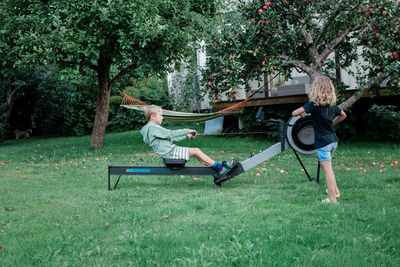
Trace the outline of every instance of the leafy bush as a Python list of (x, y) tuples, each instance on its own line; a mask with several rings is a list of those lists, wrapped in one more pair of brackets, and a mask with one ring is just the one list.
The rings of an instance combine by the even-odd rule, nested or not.
[[(247, 107), (239, 116), (242, 121), (243, 125), (242, 132), (269, 132), (265, 135), (271, 140), (275, 140), (277, 137), (278, 124), (273, 122), (264, 122), (262, 123), (257, 121), (257, 114), (259, 110), (259, 107)], [(263, 107), (262, 111), (264, 112), (263, 119), (268, 120), (283, 120), (285, 123), (290, 117), (290, 112), (292, 111), (292, 107), (288, 105), (289, 106), (283, 106), (275, 107), (269, 106)]]
[(400, 141), (400, 111), (396, 111), (396, 107), (392, 105), (377, 105), (375, 104), (370, 107), (369, 112), (369, 118), (367, 122), (370, 127), (370, 131), (367, 132), (367, 136), (373, 140), (387, 140)]
[[(124, 89), (125, 93), (148, 104), (152, 104), (160, 106), (165, 109), (172, 109), (172, 102), (168, 90), (168, 86), (166, 80), (160, 79), (156, 77), (151, 77), (139, 80), (131, 78), (130, 81), (130, 85)], [(123, 98), (121, 95), (115, 95), (110, 98), (110, 110), (109, 119), (107, 127), (107, 131), (121, 131), (137, 129), (141, 128), (146, 123), (144, 115), (142, 112), (127, 109), (119, 106)]]

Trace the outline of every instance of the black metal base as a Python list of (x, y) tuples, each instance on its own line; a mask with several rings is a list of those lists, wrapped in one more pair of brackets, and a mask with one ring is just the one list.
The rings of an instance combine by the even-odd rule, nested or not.
[(120, 180), (121, 176), (126, 175), (138, 175), (142, 176), (155, 175), (198, 175), (209, 175), (214, 177), (219, 174), (214, 168), (210, 167), (183, 167), (179, 169), (173, 168), (169, 168), (161, 166), (108, 166), (108, 190), (111, 190), (111, 175), (119, 175), (119, 176), (113, 188), (115, 190)]
[(244, 172), (243, 168), (238, 159), (234, 159), (232, 165), (228, 171), (222, 175), (216, 176), (214, 176), (214, 182), (217, 186), (221, 186), (222, 183)]
[[(304, 165), (297, 153), (295, 149), (292, 149), (294, 153), (295, 154), (297, 159), (301, 165), (307, 177), (310, 181), (312, 181), (315, 179), (311, 177)], [(316, 178), (315, 180), (318, 185), (319, 183), (320, 170), (321, 164), (320, 166), (320, 161), (318, 161), (317, 174)]]

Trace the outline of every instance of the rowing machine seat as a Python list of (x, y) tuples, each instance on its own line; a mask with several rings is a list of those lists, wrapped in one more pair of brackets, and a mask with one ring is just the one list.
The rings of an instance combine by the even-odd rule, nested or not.
[(175, 159), (163, 158), (163, 161), (166, 167), (170, 169), (177, 170), (182, 169), (187, 161), (184, 159)]

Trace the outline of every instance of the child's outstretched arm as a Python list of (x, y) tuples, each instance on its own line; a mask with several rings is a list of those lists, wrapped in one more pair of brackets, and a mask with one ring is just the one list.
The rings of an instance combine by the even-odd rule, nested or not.
[(299, 115), (303, 117), (305, 116), (305, 109), (302, 107), (301, 107), (297, 109), (292, 112), (292, 116), (297, 116)]
[(345, 112), (342, 110), (340, 115), (335, 117), (332, 123), (334, 124), (332, 125), (335, 125), (340, 122), (344, 120), (347, 116)]

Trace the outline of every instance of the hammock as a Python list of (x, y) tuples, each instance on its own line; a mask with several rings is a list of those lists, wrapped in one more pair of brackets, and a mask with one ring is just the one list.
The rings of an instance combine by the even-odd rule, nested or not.
[[(241, 112), (239, 108), (243, 106), (243, 104), (251, 98), (246, 98), (245, 100), (239, 103), (227, 108), (214, 113), (194, 113), (180, 112), (168, 110), (163, 109), (163, 116), (165, 119), (183, 121), (197, 121), (213, 119), (224, 115), (237, 113)], [(149, 104), (148, 104), (128, 95), (122, 91), (124, 97), (120, 105), (120, 106), (138, 111), (145, 112)]]
[[(165, 119), (183, 121), (196, 121), (207, 120), (226, 115), (231, 114), (240, 113), (242, 108), (246, 102), (250, 100), (252, 96), (261, 90), (267, 84), (276, 78), (282, 71), (282, 69), (275, 74), (273, 78), (260, 87), (244, 100), (238, 103), (217, 112), (211, 113), (191, 113), (172, 111), (163, 109), (163, 116)], [(120, 105), (121, 106), (126, 108), (144, 112), (149, 105), (135, 98), (128, 95), (122, 91), (124, 97)]]

